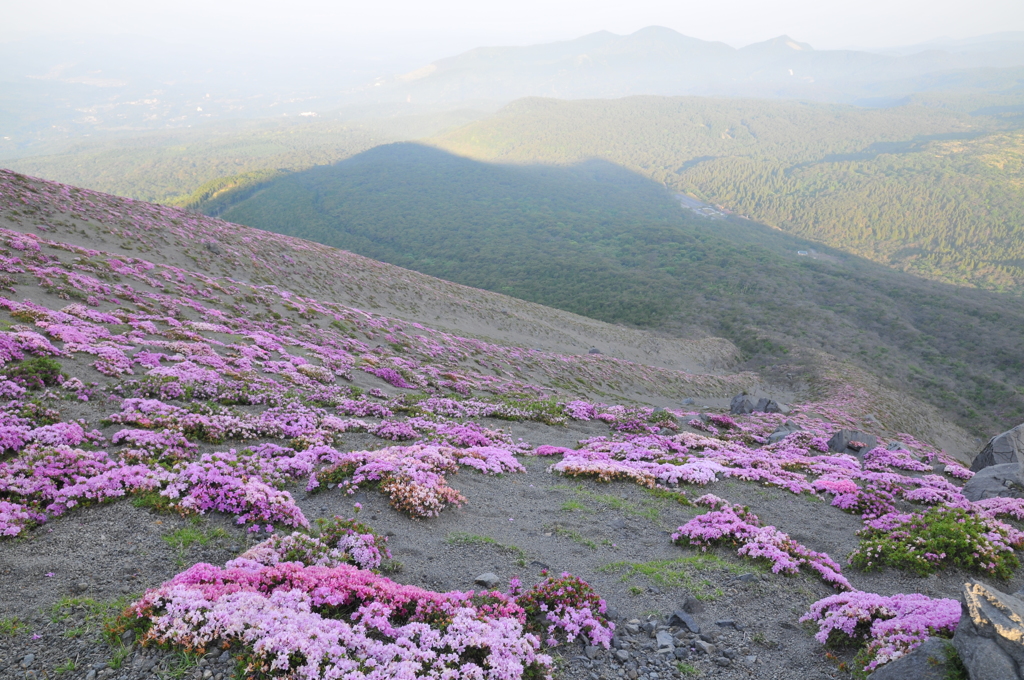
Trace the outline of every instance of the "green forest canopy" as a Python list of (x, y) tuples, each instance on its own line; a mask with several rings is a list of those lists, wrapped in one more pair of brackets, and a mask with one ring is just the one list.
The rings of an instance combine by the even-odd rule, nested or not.
[(883, 109), (778, 101), (678, 97), (633, 97), (616, 100), (564, 101), (531, 98), (513, 103), (494, 116), (430, 140), (440, 148), (475, 159), (499, 162), (570, 164), (594, 157), (616, 163), (681, 192), (721, 205), (792, 234), (826, 244), (933, 279), (1019, 293), (1024, 290), (1024, 131), (1007, 129), (992, 119), (937, 109), (911, 106)]

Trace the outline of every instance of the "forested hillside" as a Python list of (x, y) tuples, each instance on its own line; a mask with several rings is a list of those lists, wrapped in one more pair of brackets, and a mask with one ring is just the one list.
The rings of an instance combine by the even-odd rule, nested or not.
[(497, 165), (469, 160), (416, 144), (396, 144), (374, 149), (338, 164), (284, 176), (226, 212), (224, 219), (326, 243), (453, 281), (492, 290), (609, 321), (637, 324), (675, 332), (712, 332), (733, 339), (757, 365), (788, 365), (802, 345), (854, 360), (960, 417), (960, 422), (977, 431), (1018, 422), (1024, 414), (1024, 364), (1017, 347), (1024, 332), (1024, 316), (1016, 297), (929, 282), (834, 250), (817, 259), (795, 255), (816, 245), (740, 220), (710, 220), (687, 216), (662, 185), (600, 160), (565, 167)]
[(438, 146), (480, 160), (528, 163), (572, 163), (598, 157), (634, 170), (675, 190), (693, 195), (801, 236), (933, 279), (1019, 293), (1024, 283), (1024, 167), (1021, 163), (1024, 135), (990, 119), (936, 109), (909, 107), (876, 110), (775, 101), (693, 98), (637, 97), (617, 100), (570, 102), (540, 99), (518, 101), (493, 118), (473, 123), (434, 140)]

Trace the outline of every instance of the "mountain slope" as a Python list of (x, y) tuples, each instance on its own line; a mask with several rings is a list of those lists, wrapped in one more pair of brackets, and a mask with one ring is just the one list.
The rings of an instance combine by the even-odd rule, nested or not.
[(801, 237), (824, 243), (899, 268), (942, 281), (1020, 292), (1024, 287), (1024, 171), (1021, 161), (1022, 133), (989, 120), (945, 111), (909, 107), (881, 110), (758, 100), (638, 97), (612, 101), (523, 100), (507, 107), (497, 116), (465, 126), (433, 141), (442, 148), (474, 159), (503, 162), (568, 164), (595, 157), (622, 165), (679, 191), (728, 208)]
[(729, 338), (758, 366), (795, 364), (803, 349), (824, 351), (852, 361), (953, 414), (966, 426), (993, 430), (1024, 417), (1024, 395), (1017, 389), (1024, 377), (1024, 364), (1015, 348), (1024, 320), (1016, 298), (929, 282), (832, 250), (802, 258), (795, 251), (821, 247), (748, 222), (688, 217), (663, 187), (624, 170), (593, 161), (572, 167), (497, 166), (454, 157), (411, 143), (376, 149), (339, 164), (288, 175), (224, 213), (229, 220), (347, 248), (430, 274), (613, 322), (635, 323), (677, 334), (708, 333)]

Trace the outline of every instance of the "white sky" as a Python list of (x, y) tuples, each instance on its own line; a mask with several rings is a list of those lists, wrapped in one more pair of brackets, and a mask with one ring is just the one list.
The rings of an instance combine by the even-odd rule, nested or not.
[(0, 0), (0, 41), (36, 35), (73, 34), (82, 38), (114, 34), (144, 35), (176, 44), (211, 41), (241, 51), (328, 46), (335, 52), (361, 52), (367, 57), (386, 57), (389, 52), (421, 53), (428, 60), (453, 55), (477, 45), (527, 44), (572, 38), (603, 29), (623, 35), (649, 25), (663, 25), (693, 37), (739, 46), (786, 34), (820, 49), (856, 46), (869, 48), (912, 44), (943, 36), (960, 38), (1002, 31), (1024, 31), (1024, 0), (519, 0), (499, 3), (477, 0)]

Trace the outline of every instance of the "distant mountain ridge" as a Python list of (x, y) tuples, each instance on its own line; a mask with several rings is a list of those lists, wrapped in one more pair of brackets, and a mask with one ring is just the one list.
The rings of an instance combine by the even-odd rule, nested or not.
[[(817, 50), (786, 35), (737, 49), (723, 43), (691, 38), (666, 27), (652, 26), (624, 36), (602, 31), (571, 40), (523, 47), (481, 47), (392, 78), (379, 80), (366, 90), (366, 95), (378, 101), (399, 100), (422, 103), (473, 101), (506, 101), (527, 96), (544, 96), (570, 99), (619, 97), (638, 94), (675, 95), (679, 94), (802, 97), (852, 102), (877, 92), (885, 82), (912, 79), (931, 74), (968, 69), (1024, 67), (1024, 37), (1014, 34), (992, 36), (991, 49), (979, 48), (990, 43), (981, 38), (970, 44), (928, 47), (902, 54), (884, 54), (851, 50)], [(929, 86), (903, 83), (907, 94)]]

